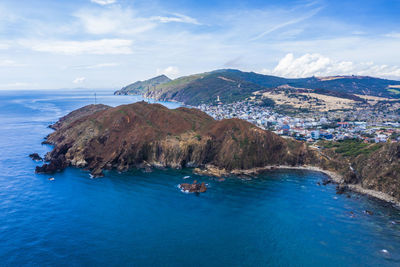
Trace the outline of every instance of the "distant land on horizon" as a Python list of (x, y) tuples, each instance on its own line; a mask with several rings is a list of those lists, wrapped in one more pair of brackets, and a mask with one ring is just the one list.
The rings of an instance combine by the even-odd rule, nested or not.
[(143, 81), (138, 81), (132, 84), (128, 85), (117, 91), (113, 94), (120, 95), (131, 95), (138, 94), (159, 100), (166, 100), (182, 102), (189, 105), (210, 104), (215, 103), (218, 96), (225, 103), (229, 103), (243, 100), (253, 95), (257, 92), (267, 92), (276, 89), (289, 89), (296, 92), (303, 92), (314, 93), (359, 101), (366, 101), (360, 96), (371, 96), (394, 99), (400, 99), (400, 81), (364, 76), (353, 76), (344, 75), (321, 77), (295, 78), (284, 78), (275, 76), (259, 74), (254, 72), (245, 72), (234, 69), (222, 69), (213, 71), (185, 76), (172, 80), (166, 76), (162, 75)]

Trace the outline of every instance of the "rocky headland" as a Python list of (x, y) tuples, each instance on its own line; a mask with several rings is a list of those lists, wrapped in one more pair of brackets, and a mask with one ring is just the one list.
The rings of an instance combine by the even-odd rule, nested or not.
[(141, 168), (147, 171), (153, 168), (181, 168), (190, 167), (200, 174), (218, 176), (254, 176), (264, 171), (277, 168), (306, 168), (325, 172), (336, 182), (341, 184), (339, 191), (351, 189), (397, 203), (400, 199), (400, 144), (386, 144), (368, 156), (363, 155), (350, 159), (343, 158), (332, 150), (322, 152), (314, 149), (301, 142), (283, 138), (271, 132), (263, 130), (246, 121), (238, 119), (215, 120), (208, 115), (196, 109), (185, 108), (169, 109), (159, 104), (149, 104), (144, 102), (112, 107), (101, 105), (89, 105), (74, 111), (67, 115), (51, 126), (55, 131), (48, 136), (44, 142), (55, 147), (44, 157), (47, 163), (36, 168), (37, 173), (50, 173), (64, 169), (69, 166), (88, 169), (94, 177), (102, 176), (104, 170), (112, 170), (125, 171), (132, 168)]
[(37, 168), (36, 172), (53, 172), (71, 166), (82, 167), (90, 170), (93, 176), (101, 176), (104, 169), (115, 169), (119, 171), (124, 171), (134, 167), (139, 168), (158, 167), (173, 168), (196, 167), (202, 168), (207, 165), (211, 165), (225, 171), (242, 170), (265, 166), (266, 164), (295, 166), (309, 163), (313, 154), (304, 143), (284, 139), (271, 132), (262, 130), (248, 122), (237, 119), (230, 119), (218, 121), (197, 109), (181, 108), (171, 110), (159, 104), (149, 104), (145, 102), (119, 106), (114, 108), (101, 105), (90, 105), (72, 112), (50, 127), (56, 130), (47, 137), (45, 143), (54, 145), (54, 149), (44, 157), (49, 163)]

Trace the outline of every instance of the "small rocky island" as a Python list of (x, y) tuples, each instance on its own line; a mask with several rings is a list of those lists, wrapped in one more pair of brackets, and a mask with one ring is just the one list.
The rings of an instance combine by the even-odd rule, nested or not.
[[(65, 116), (51, 126), (55, 131), (48, 136), (44, 143), (53, 145), (54, 149), (45, 156), (46, 164), (36, 167), (36, 173), (51, 173), (62, 170), (69, 166), (88, 169), (94, 177), (103, 176), (103, 171), (114, 169), (122, 172), (132, 168), (141, 168), (147, 171), (152, 168), (194, 168), (197, 173), (216, 176), (237, 175), (253, 175), (271, 168), (312, 168), (332, 174), (335, 181), (342, 184), (341, 188), (352, 189), (369, 193), (373, 190), (378, 198), (381, 194), (398, 202), (400, 198), (400, 144), (393, 143), (385, 145), (367, 155), (361, 155), (350, 160), (342, 157), (333, 150), (319, 151), (302, 142), (283, 138), (269, 131), (263, 130), (246, 121), (238, 119), (215, 120), (207, 114), (196, 109), (185, 108), (169, 109), (159, 104), (150, 104), (143, 101), (131, 104), (114, 107), (103, 105), (89, 105), (76, 110)], [(203, 190), (201, 185), (182, 185), (187, 190)]]
[(204, 182), (200, 183), (202, 184), (197, 183), (197, 180), (194, 180), (192, 184), (188, 183), (181, 183), (179, 186), (179, 187), (183, 192), (192, 193), (203, 193), (207, 191), (207, 188)]

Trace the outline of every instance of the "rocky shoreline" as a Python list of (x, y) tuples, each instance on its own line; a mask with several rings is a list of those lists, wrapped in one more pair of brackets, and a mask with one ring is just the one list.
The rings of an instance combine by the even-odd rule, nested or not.
[(87, 106), (72, 112), (51, 127), (56, 130), (48, 136), (45, 142), (54, 146), (53, 150), (45, 156), (47, 163), (35, 170), (39, 172), (52, 172), (63, 169), (69, 166), (74, 166), (88, 169), (94, 177), (102, 176), (103, 170), (117, 169), (122, 172), (131, 168), (143, 166), (170, 168), (200, 167), (211, 164), (227, 170), (246, 169), (267, 164), (287, 165), (300, 165), (314, 160), (315, 153), (309, 150), (303, 143), (292, 140), (286, 140), (271, 132), (260, 129), (248, 122), (237, 119), (216, 120), (204, 113), (196, 109), (180, 108), (172, 110), (158, 104), (150, 104), (143, 102), (139, 102), (132, 104), (119, 106), (114, 108), (101, 106)]
[(272, 165), (244, 170), (237, 169), (230, 171), (224, 169), (220, 169), (216, 166), (206, 165), (204, 169), (196, 168), (194, 170), (195, 173), (201, 175), (219, 177), (233, 176), (244, 177), (242, 176), (251, 177), (256, 177), (261, 173), (267, 171), (279, 169), (294, 170), (303, 170), (314, 171), (323, 173), (329, 177), (335, 184), (338, 184), (338, 188), (339, 192), (343, 192), (349, 190), (360, 194), (367, 195), (374, 198), (393, 204), (395, 207), (400, 208), (400, 201), (389, 195), (385, 193), (379, 191), (367, 189), (358, 184), (346, 184), (343, 175), (333, 171), (323, 169), (319, 167), (306, 165), (302, 166), (274, 165)]
[[(305, 143), (283, 138), (271, 132), (260, 129), (248, 122), (238, 119), (215, 120), (203, 112), (196, 109), (180, 108), (171, 110), (161, 105), (138, 102), (133, 104), (111, 107), (103, 105), (89, 105), (76, 110), (63, 117), (50, 127), (56, 131), (48, 135), (44, 143), (54, 145), (53, 150), (45, 155), (45, 164), (36, 167), (36, 173), (52, 173), (73, 166), (89, 170), (94, 178), (103, 176), (103, 170), (125, 171), (135, 167), (147, 170), (154, 168), (195, 168), (194, 173), (219, 177), (234, 175), (240, 177), (253, 177), (267, 170), (280, 169), (299, 169), (323, 172), (333, 181), (338, 184), (338, 194), (350, 190), (369, 195), (395, 204), (400, 206), (400, 183), (399, 174), (400, 144), (392, 144), (385, 146), (369, 155), (362, 155), (350, 161), (333, 153), (328, 157), (308, 147)], [(39, 160), (41, 156), (30, 154), (33, 159)]]

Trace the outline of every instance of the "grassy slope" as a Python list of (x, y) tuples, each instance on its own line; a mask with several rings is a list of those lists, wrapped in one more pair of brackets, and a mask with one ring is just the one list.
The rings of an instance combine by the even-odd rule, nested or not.
[[(147, 95), (159, 99), (180, 101), (189, 104), (213, 103), (218, 95), (224, 103), (245, 99), (255, 91), (268, 89), (287, 84), (295, 87), (312, 89), (317, 93), (360, 101), (362, 100), (353, 94), (365, 94), (386, 97), (400, 97), (392, 90), (388, 90), (388, 85), (400, 85), (400, 81), (394, 81), (369, 77), (359, 77), (357, 76), (326, 80), (322, 80), (314, 77), (309, 78), (291, 79), (259, 74), (252, 72), (242, 72), (238, 70), (225, 69), (182, 77), (160, 85), (150, 91)], [(223, 77), (223, 79), (218, 78)]]

